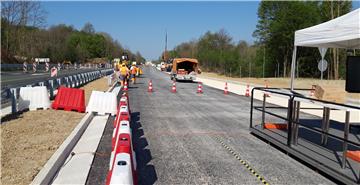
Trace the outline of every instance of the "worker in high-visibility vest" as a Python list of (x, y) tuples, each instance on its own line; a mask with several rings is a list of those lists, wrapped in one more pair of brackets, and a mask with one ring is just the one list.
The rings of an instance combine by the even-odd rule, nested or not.
[(135, 64), (132, 64), (131, 68), (130, 69), (130, 74), (131, 72), (130, 78), (133, 84), (137, 81), (136, 80), (137, 68)]
[(125, 64), (123, 63), (119, 69), (119, 73), (120, 73), (119, 77), (121, 81), (121, 86), (123, 86), (125, 82), (125, 79), (126, 81), (130, 71), (129, 70)]

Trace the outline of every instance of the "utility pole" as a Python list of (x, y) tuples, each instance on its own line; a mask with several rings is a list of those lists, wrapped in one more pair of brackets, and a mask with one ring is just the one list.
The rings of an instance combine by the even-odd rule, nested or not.
[(168, 61), (167, 60), (167, 28), (165, 31), (165, 45), (164, 58), (164, 62)]
[(249, 60), (249, 79), (251, 76), (251, 60)]
[(242, 74), (241, 69), (241, 65), (239, 65), (239, 71), (240, 79), (242, 77), (241, 72)]

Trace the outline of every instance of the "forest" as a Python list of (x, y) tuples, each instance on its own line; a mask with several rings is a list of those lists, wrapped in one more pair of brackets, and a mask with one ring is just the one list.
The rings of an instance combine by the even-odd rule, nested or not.
[[(261, 1), (258, 10), (258, 21), (253, 34), (255, 41), (254, 43), (249, 43), (245, 41), (234, 41), (224, 28), (216, 32), (206, 32), (199, 38), (184, 42), (175, 47), (165, 55), (171, 58), (182, 57), (197, 58), (200, 62), (203, 71), (214, 72), (228, 76), (241, 77), (286, 77), (290, 76), (290, 68), (295, 31), (301, 29), (322, 23), (350, 12), (352, 8), (352, 1)], [(298, 51), (296, 76), (301, 77), (310, 77), (314, 78), (320, 76), (320, 72), (317, 67), (318, 63), (321, 57), (317, 48), (312, 48), (300, 47)], [(328, 79), (337, 79), (344, 78), (347, 50), (343, 49), (329, 49), (325, 58), (329, 64), (328, 70), (325, 71), (324, 76)]]

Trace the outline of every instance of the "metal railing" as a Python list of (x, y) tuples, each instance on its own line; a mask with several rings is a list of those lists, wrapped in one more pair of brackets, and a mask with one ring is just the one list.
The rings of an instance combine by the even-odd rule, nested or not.
[[(287, 123), (287, 146), (291, 147), (298, 144), (299, 126), (301, 126), (307, 129), (315, 132), (321, 134), (321, 144), (326, 145), (329, 137), (331, 137), (341, 142), (342, 142), (342, 154), (341, 167), (345, 169), (346, 163), (346, 154), (348, 150), (348, 143), (356, 147), (360, 147), (360, 143), (349, 140), (350, 122), (350, 110), (355, 111), (360, 111), (360, 107), (316, 99), (304, 96), (294, 92), (294, 91), (285, 92), (281, 91), (283, 89), (275, 88), (268, 88), (256, 87), (252, 89), (251, 96), (250, 124), (250, 128), (254, 128), (253, 113), (254, 115), (253, 109), (262, 112), (261, 121), (261, 129), (266, 129), (264, 128), (265, 120), (265, 113), (283, 120)], [(300, 112), (301, 109), (310, 109), (308, 108), (301, 108), (301, 102), (311, 103), (321, 108), (309, 108), (312, 109), (323, 110), (323, 114), (322, 118), (321, 129), (314, 127), (309, 126), (301, 122), (299, 118)], [(331, 110), (341, 110), (345, 111), (345, 120), (344, 124), (343, 137), (330, 133), (329, 134), (330, 120), (330, 116)], [(265, 93), (270, 93), (276, 96), (276, 95), (286, 97), (288, 102), (287, 107), (266, 107), (266, 101), (267, 97)], [(262, 106), (254, 106), (254, 99), (255, 91), (263, 93)], [(286, 117), (271, 112), (266, 110), (268, 108), (272, 108), (287, 109)], [(307, 90), (305, 89), (294, 89), (297, 90)]]

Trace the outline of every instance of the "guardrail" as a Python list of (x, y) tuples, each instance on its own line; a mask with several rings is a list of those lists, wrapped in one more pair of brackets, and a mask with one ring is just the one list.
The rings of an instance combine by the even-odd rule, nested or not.
[[(105, 69), (89, 72), (80, 73), (53, 79), (26, 85), (29, 86), (45, 86), (47, 87), (50, 99), (54, 99), (57, 93), (57, 89), (61, 86), (71, 87), (74, 88), (79, 87), (99, 78), (103, 76), (109, 75), (113, 73), (113, 69)], [(16, 88), (12, 88), (6, 89), (1, 92), (2, 116), (15, 113), (18, 111), (17, 109), (18, 99), (21, 86)]]
[[(354, 122), (350, 122), (350, 113), (353, 112), (360, 117), (360, 107), (321, 100), (303, 96), (292, 91), (283, 91), (283, 89), (273, 88), (268, 88), (254, 87), (251, 92), (250, 128), (251, 132), (276, 145), (287, 152), (305, 161), (328, 174), (332, 177), (346, 184), (360, 183), (360, 173), (357, 178), (351, 165), (356, 165), (347, 161), (348, 149), (350, 147), (352, 151), (360, 151), (360, 144), (358, 134), (352, 134), (356, 136), (349, 139), (350, 128), (352, 124), (359, 126), (360, 123)], [(279, 106), (273, 105), (267, 106), (268, 95), (275, 96), (281, 96), (287, 100), (287, 106)], [(330, 114), (345, 112), (343, 125), (334, 121), (331, 125), (338, 124), (337, 128), (330, 129)], [(322, 117), (311, 119), (300, 119), (300, 110), (307, 111), (322, 111)], [(263, 98), (260, 106), (259, 106), (254, 106), (254, 95), (257, 93), (262, 93)], [(254, 122), (254, 110), (261, 112), (261, 122)], [(276, 123), (275, 125), (266, 121), (266, 115), (271, 116)], [(301, 138), (303, 142), (299, 146), (299, 127), (301, 127), (302, 133)], [(320, 153), (318, 157), (313, 154)], [(273, 126), (273, 131), (269, 126)], [(255, 103), (259, 105), (259, 101)], [(279, 119), (281, 123), (277, 123)], [(308, 152), (307, 148), (311, 148)]]
[[(60, 66), (56, 63), (49, 63), (49, 69), (53, 67), (57, 67), (56, 68), (60, 67), (61, 70), (74, 69), (85, 68), (89, 68), (100, 69), (104, 67), (103, 65), (90, 64), (78, 65), (75, 66), (74, 64), (60, 64)], [(24, 69), (24, 64), (1, 64), (1, 71), (23, 71)], [(46, 65), (44, 64), (37, 64), (36, 67), (37, 71), (45, 71), (46, 67)], [(33, 64), (30, 63), (29, 65), (29, 63), (25, 65), (27, 69), (27, 71), (32, 71), (33, 69)]]

